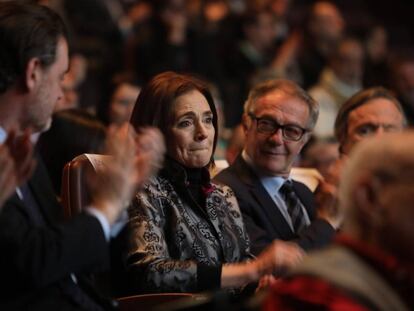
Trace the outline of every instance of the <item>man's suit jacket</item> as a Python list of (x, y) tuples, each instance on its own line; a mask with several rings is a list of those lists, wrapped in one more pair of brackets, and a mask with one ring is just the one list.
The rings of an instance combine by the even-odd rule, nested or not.
[[(61, 222), (63, 213), (61, 208), (56, 199), (46, 171), (41, 162), (39, 162), (32, 178), (27, 182), (39, 207), (43, 220), (38, 222), (31, 211), (16, 194), (6, 202), (0, 214), (0, 280), (1, 284), (0, 297), (0, 310), (19, 310), (23, 309), (38, 310), (76, 310), (80, 308), (65, 288), (74, 284), (70, 274), (94, 272), (107, 266), (109, 260), (107, 243), (101, 226), (98, 220), (92, 216), (86, 214), (82, 214), (65, 223)], [(91, 297), (95, 302), (99, 297), (92, 297), (93, 293), (89, 292), (86, 296)], [(78, 280), (78, 286), (83, 280), (81, 276)], [(105, 303), (103, 299), (97, 304)]]
[(292, 240), (298, 243), (304, 250), (308, 250), (324, 246), (330, 242), (335, 232), (333, 227), (327, 222), (321, 219), (316, 219), (316, 213), (314, 204), (313, 195), (309, 189), (301, 183), (293, 181), (293, 186), (295, 192), (304, 206), (312, 223), (298, 235), (294, 233), (287, 222), (253, 170), (244, 160), (240, 154), (231, 166), (225, 169), (214, 178), (215, 182), (221, 183), (229, 186), (235, 193), (239, 203), (245, 225), (251, 241), (251, 249), (254, 254), (258, 254), (275, 239), (286, 240)]

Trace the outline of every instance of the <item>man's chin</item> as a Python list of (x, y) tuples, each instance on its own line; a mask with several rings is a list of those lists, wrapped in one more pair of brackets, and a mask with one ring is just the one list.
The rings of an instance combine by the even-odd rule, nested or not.
[(32, 129), (33, 133), (37, 133), (41, 134), (41, 133), (45, 132), (50, 129), (52, 123), (52, 119), (50, 116), (46, 121), (40, 124), (40, 123), (35, 126), (32, 127)]
[(289, 169), (282, 163), (278, 164), (266, 163), (262, 163), (264, 164), (260, 166), (259, 169), (264, 175), (273, 176), (282, 176), (289, 175)]

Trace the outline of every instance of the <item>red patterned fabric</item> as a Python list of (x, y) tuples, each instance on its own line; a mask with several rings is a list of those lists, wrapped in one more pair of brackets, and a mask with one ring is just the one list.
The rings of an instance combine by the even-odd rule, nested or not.
[(263, 310), (269, 311), (284, 310), (282, 311), (305, 310), (321, 310), (344, 311), (368, 311), (368, 309), (353, 300), (342, 291), (333, 287), (327, 282), (312, 277), (304, 276), (300, 276), (293, 279), (282, 281), (273, 286), (270, 293), (263, 306)]
[[(303, 275), (280, 281), (273, 285), (267, 298), (263, 306), (263, 310), (270, 311), (283, 310), (281, 311), (304, 310), (359, 311), (365, 311), (370, 309), (341, 289), (335, 287), (326, 281), (315, 277)], [(357, 255), (366, 262), (384, 278), (401, 296), (408, 306), (413, 305), (414, 274), (413, 273), (412, 264), (404, 264), (400, 262), (394, 257), (381, 250), (352, 239), (343, 235), (339, 235), (336, 240), (336, 243), (346, 247)]]

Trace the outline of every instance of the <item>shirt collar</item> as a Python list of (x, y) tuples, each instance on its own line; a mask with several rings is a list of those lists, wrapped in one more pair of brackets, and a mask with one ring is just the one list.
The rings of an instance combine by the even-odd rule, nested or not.
[(279, 191), (282, 186), (286, 180), (290, 180), (292, 179), (290, 177), (286, 179), (286, 178), (279, 176), (266, 176), (260, 173), (255, 167), (252, 160), (251, 159), (247, 153), (245, 149), (244, 148), (241, 155), (242, 157), (245, 161), (253, 170), (258, 177), (265, 188), (272, 193), (276, 191)]
[(0, 125), (0, 144), (2, 144), (6, 141), (7, 137), (7, 133)]

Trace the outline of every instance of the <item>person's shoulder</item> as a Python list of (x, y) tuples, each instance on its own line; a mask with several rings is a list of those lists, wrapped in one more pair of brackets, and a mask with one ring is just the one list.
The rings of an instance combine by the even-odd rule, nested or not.
[(237, 158), (234, 162), (227, 167), (223, 169), (218, 173), (214, 176), (213, 180), (220, 183), (227, 183), (224, 181), (228, 181), (239, 177), (239, 161)]
[(212, 192), (220, 193), (221, 194), (225, 194), (227, 193), (231, 195), (234, 195), (234, 193), (230, 186), (227, 185), (222, 183), (216, 182), (213, 180), (211, 184), (212, 186)]
[(236, 195), (232, 189), (232, 188), (226, 185), (212, 182), (212, 196), (218, 196), (225, 199), (230, 205), (233, 209), (237, 209), (235, 210), (239, 211), (238, 201)]
[(173, 188), (171, 183), (167, 178), (163, 176), (158, 174), (151, 177), (144, 183), (139, 192), (152, 193), (161, 193), (167, 191), (168, 191)]

